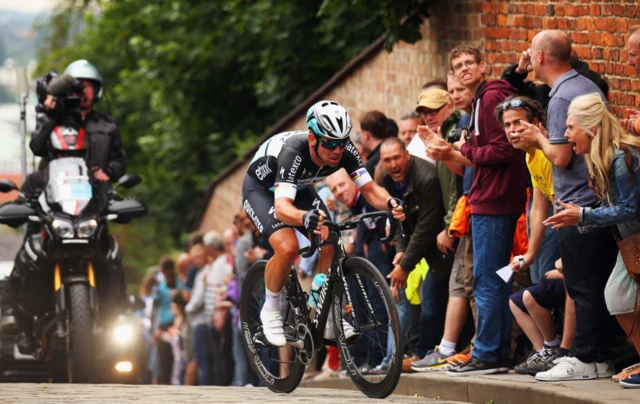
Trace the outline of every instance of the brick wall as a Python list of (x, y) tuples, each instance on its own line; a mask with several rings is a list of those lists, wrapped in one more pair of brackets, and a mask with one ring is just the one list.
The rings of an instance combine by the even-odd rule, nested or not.
[(625, 49), (625, 34), (630, 26), (637, 24), (640, 19), (640, 5), (634, 0), (586, 1), (582, 0), (540, 1), (516, 0), (514, 1), (483, 1), (480, 5), (484, 35), (480, 43), (485, 50), (486, 60), (491, 67), (490, 73), (497, 78), (508, 64), (517, 62), (520, 53), (529, 48), (531, 40), (536, 33), (543, 29), (559, 29), (567, 32), (580, 59), (588, 63), (591, 69), (606, 77), (611, 89), (609, 97), (613, 113), (622, 118), (623, 107), (640, 106), (640, 98), (637, 94), (640, 89), (640, 79), (636, 77), (633, 68), (627, 65), (627, 53)]
[[(333, 99), (345, 106), (354, 120), (354, 130), (359, 130), (358, 117), (368, 110), (377, 109), (396, 120), (405, 112), (414, 108), (420, 89), (425, 82), (435, 78), (444, 78), (448, 69), (448, 53), (454, 46), (464, 43), (471, 43), (480, 47), (484, 54), (488, 77), (497, 79), (507, 66), (518, 61), (520, 53), (528, 48), (534, 35), (542, 29), (561, 29), (569, 32), (579, 57), (608, 79), (611, 88), (610, 101), (614, 112), (621, 117), (622, 108), (628, 106), (640, 106), (640, 97), (635, 95), (640, 89), (640, 79), (634, 77), (634, 70), (626, 65), (627, 53), (624, 47), (624, 32), (640, 18), (640, 6), (634, 1), (611, 0), (607, 1), (566, 0), (562, 1), (529, 0), (499, 1), (456, 0), (437, 2), (422, 28), (423, 39), (414, 45), (399, 42), (390, 54), (383, 50), (371, 55), (354, 71), (318, 98)], [(246, 163), (218, 184), (201, 224), (201, 231), (212, 229), (220, 231), (230, 224), (240, 205), (240, 191)], [(281, 130), (305, 129), (305, 117), (303, 112)]]

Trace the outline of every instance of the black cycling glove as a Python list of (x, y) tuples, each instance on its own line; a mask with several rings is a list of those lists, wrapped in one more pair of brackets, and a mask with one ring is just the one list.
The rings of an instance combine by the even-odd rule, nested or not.
[(320, 211), (316, 209), (303, 213), (303, 225), (308, 232), (312, 234), (316, 230), (321, 217)]

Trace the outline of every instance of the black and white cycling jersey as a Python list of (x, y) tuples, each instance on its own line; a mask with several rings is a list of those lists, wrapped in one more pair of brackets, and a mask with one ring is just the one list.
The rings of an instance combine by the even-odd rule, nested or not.
[(275, 135), (262, 144), (254, 156), (248, 168), (247, 175), (262, 184), (265, 190), (270, 190), (274, 192), (274, 199), (284, 197), (295, 200), (297, 191), (321, 181), (341, 168), (345, 168), (358, 188), (372, 180), (363, 163), (362, 159), (354, 145), (349, 141), (344, 151), (339, 166), (334, 168), (329, 166), (317, 166), (312, 160), (308, 140), (308, 131), (291, 131)]

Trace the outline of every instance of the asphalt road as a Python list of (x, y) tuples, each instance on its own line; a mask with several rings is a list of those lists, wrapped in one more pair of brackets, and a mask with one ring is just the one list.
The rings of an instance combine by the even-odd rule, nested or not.
[[(119, 385), (21, 384), (0, 384), (0, 403), (152, 403), (156, 404), (167, 403), (242, 403), (259, 402), (259, 404), (283, 403), (316, 404), (337, 403), (341, 404), (360, 403), (372, 403), (371, 399), (358, 392), (341, 390), (306, 388), (300, 388), (290, 394), (275, 394), (264, 388), (207, 387), (140, 385), (142, 386)], [(427, 404), (455, 404), (451, 401), (429, 400), (424, 398), (392, 395), (380, 403)]]

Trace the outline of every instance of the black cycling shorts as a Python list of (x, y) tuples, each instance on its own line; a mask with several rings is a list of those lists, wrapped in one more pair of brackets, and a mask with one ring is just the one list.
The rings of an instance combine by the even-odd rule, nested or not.
[[(271, 235), (282, 228), (295, 228), (308, 238), (308, 234), (306, 230), (303, 226), (291, 226), (284, 223), (275, 217), (274, 199), (274, 192), (264, 188), (263, 184), (246, 175), (243, 183), (242, 192), (242, 197), (243, 207), (248, 216), (261, 234), (264, 240), (268, 241)], [(313, 186), (307, 186), (306, 188), (298, 189), (294, 202), (294, 206), (299, 209), (307, 211), (315, 209), (320, 209), (324, 211), (327, 218), (331, 218), (329, 212), (324, 203), (315, 190)]]

